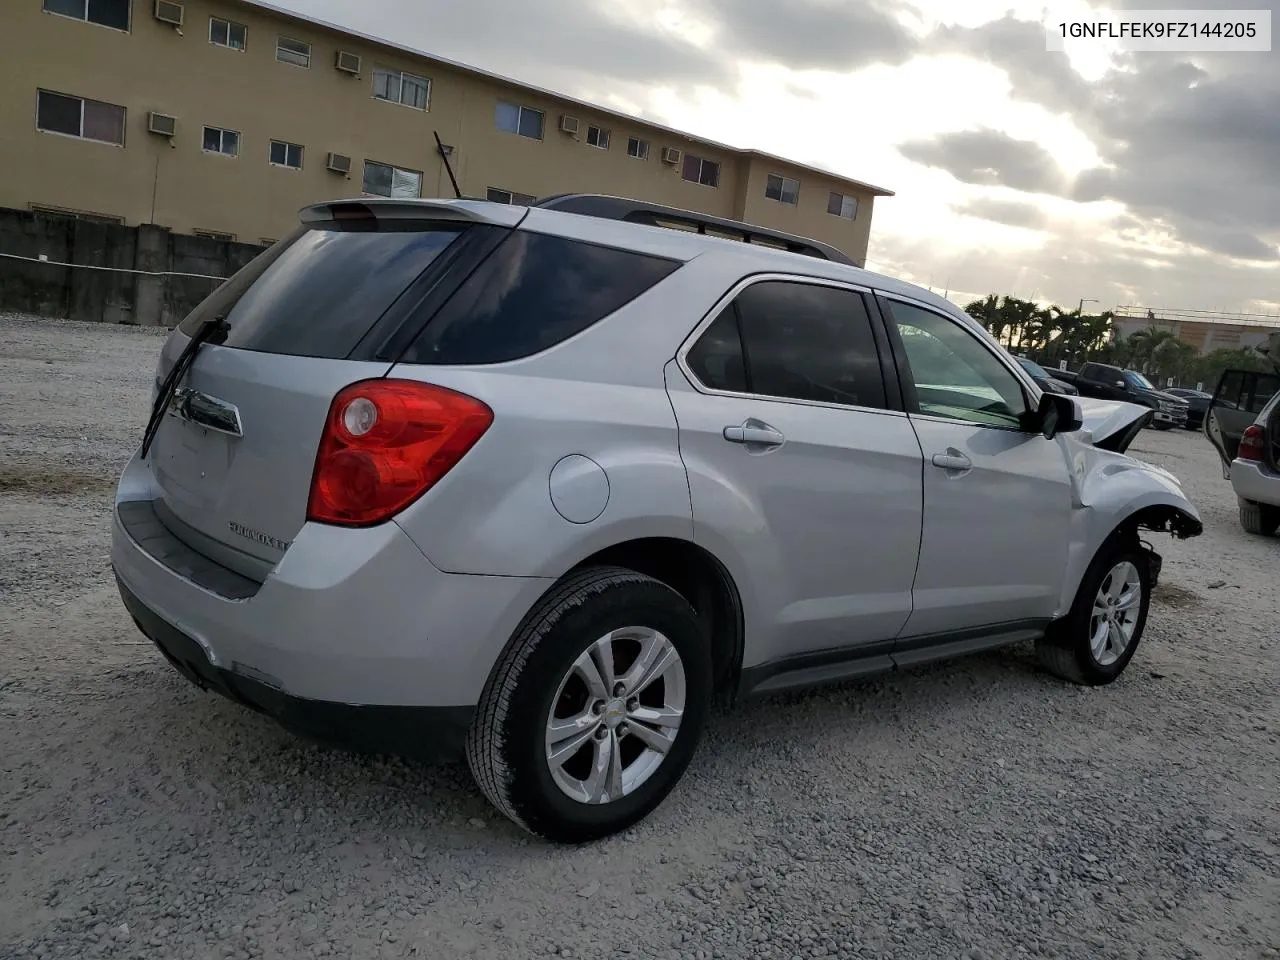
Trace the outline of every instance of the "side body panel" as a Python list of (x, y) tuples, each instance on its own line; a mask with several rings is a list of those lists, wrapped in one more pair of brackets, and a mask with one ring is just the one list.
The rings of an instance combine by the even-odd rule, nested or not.
[[(694, 388), (675, 361), (667, 367), (667, 384), (680, 428), (681, 455), (687, 469), (695, 524), (693, 538), (726, 563), (747, 603), (744, 667), (823, 650), (863, 646), (894, 638), (908, 619), (920, 536), (920, 448), (904, 414), (707, 393)], [(779, 447), (759, 451), (725, 439), (725, 430), (751, 418), (765, 423), (786, 437)]]
[[(992, 624), (1051, 617), (1057, 604), (1070, 530), (1071, 499), (1067, 465), (1058, 445), (1040, 435), (912, 415), (924, 454), (924, 527), (919, 567), (913, 593), (914, 609), (905, 632), (908, 637)], [(958, 452), (973, 466), (964, 472), (939, 467), (934, 460)]]

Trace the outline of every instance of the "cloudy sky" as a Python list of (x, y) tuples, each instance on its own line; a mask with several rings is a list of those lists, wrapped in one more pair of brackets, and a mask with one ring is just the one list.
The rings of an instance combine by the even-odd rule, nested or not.
[[(1105, 309), (1122, 304), (1280, 314), (1280, 53), (1124, 54), (1096, 44), (1067, 53), (1046, 53), (1043, 0), (359, 0), (274, 0), (276, 5), (742, 147), (757, 148), (894, 189), (898, 195), (876, 203), (869, 267), (945, 291), (959, 303), (992, 291), (1075, 306), (1081, 298), (1097, 298)], [(1278, 0), (1119, 0), (1111, 8), (1274, 8)], [(1103, 9), (1084, 0), (1065, 0), (1052, 6), (1052, 21)]]

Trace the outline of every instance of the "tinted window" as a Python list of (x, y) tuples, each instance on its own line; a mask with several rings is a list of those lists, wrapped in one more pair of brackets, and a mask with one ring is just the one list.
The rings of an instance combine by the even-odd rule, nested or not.
[(958, 323), (934, 312), (893, 301), (889, 306), (891, 316), (900, 334), (915, 388), (920, 412), (992, 426), (1019, 428), (1027, 409), (1026, 400), (1018, 379), (996, 356), (992, 350)]
[(1031, 376), (1043, 379), (1047, 379), (1050, 376), (1044, 368), (1032, 361), (1020, 358), (1018, 362)]
[(748, 391), (758, 395), (880, 408), (886, 405), (885, 390), (869, 318), (861, 294), (819, 285), (785, 281), (764, 281), (748, 287), (734, 300), (747, 359)]
[(37, 126), (43, 130), (79, 136), (81, 132), (82, 101), (78, 98), (39, 90), (37, 109)]
[(747, 392), (747, 383), (736, 311), (732, 304), (725, 308), (712, 324), (708, 327), (687, 354), (686, 360), (690, 369), (700, 382), (712, 389), (736, 392)]
[(1081, 375), (1086, 379), (1099, 382), (1113, 383), (1124, 379), (1123, 372), (1120, 368), (1101, 364), (1086, 364), (1082, 369)]
[(512, 234), (460, 287), (401, 358), (403, 362), (431, 364), (477, 364), (501, 362), (528, 356), (559, 343), (608, 316), (679, 268), (678, 262), (552, 236), (520, 231)]
[(87, 7), (87, 19), (96, 23), (126, 31), (129, 27), (130, 0), (88, 0)]
[(264, 252), (202, 302), (181, 325), (189, 335), (205, 317), (224, 315), (230, 327), (225, 346), (272, 353), (331, 358), (346, 357), (392, 303), (466, 228), (462, 225), (421, 224), (356, 221), (346, 225), (328, 224), (318, 228), (305, 228)]

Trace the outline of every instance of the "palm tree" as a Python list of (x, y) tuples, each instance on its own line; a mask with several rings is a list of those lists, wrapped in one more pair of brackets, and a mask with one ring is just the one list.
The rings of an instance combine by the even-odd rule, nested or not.
[(1139, 368), (1144, 374), (1148, 373), (1156, 350), (1169, 341), (1177, 341), (1176, 335), (1167, 329), (1162, 329), (1153, 325), (1131, 334), (1126, 340), (1131, 365)]
[(1003, 338), (1006, 332), (1006, 328), (1001, 318), (1000, 299), (994, 292), (982, 300), (975, 300), (965, 306), (964, 311), (980, 323), (999, 341), (1003, 342)]

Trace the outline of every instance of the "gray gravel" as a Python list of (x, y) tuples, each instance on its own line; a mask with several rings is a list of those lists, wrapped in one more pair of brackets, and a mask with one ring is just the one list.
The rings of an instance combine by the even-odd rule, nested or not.
[(1096, 692), (1066, 686), (1035, 671), (1028, 649), (1016, 649), (811, 695), (757, 704), (715, 717), (692, 771), (658, 813), (623, 836), (581, 849), (551, 848), (530, 840), (487, 808), (462, 766), (428, 767), (322, 749), (296, 740), (264, 719), (187, 686), (137, 632), (117, 602), (106, 559), (111, 486), (144, 422), (148, 381), (161, 340), (144, 330), (0, 318), (0, 957), (626, 957), (1089, 958), (1280, 957), (1280, 541), (1247, 537), (1236, 523), (1234, 501), (1203, 438), (1192, 433), (1143, 434), (1135, 452), (1180, 474), (1206, 518), (1207, 534), (1183, 545), (1158, 537), (1166, 572), (1143, 647), (1121, 682)]

